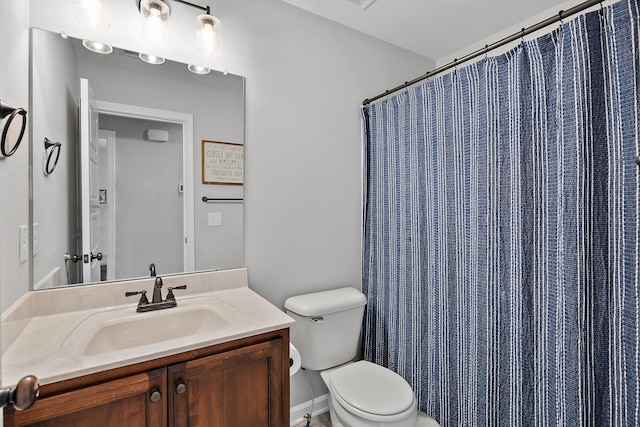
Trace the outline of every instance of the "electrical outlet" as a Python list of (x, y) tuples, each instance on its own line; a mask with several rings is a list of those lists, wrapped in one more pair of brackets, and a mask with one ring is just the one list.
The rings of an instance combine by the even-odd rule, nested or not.
[(220, 212), (209, 212), (208, 215), (208, 226), (222, 226), (222, 213)]
[(38, 223), (34, 223), (33, 226), (33, 254), (34, 258), (37, 254), (38, 256), (39, 248), (39, 238), (38, 227)]
[(28, 227), (25, 225), (19, 227), (19, 263), (21, 264), (27, 261), (28, 255)]

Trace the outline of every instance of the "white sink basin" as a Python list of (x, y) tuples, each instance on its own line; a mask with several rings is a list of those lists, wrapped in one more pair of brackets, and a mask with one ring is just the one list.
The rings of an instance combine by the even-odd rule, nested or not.
[(196, 309), (171, 312), (171, 309), (166, 309), (166, 313), (162, 312), (162, 316), (148, 317), (142, 316), (121, 321), (116, 320), (103, 325), (95, 333), (85, 348), (84, 355), (88, 356), (133, 348), (189, 336), (215, 329), (227, 328), (229, 324), (225, 319), (215, 312), (205, 308)]
[(121, 351), (139, 350), (146, 346), (151, 347), (171, 342), (173, 346), (187, 344), (196, 338), (214, 337), (225, 332), (242, 321), (241, 313), (235, 308), (214, 298), (184, 300), (178, 302), (178, 307), (143, 313), (136, 313), (134, 308), (110, 310), (94, 314), (88, 317), (69, 334), (63, 343), (60, 350), (61, 355), (74, 356), (92, 356)]

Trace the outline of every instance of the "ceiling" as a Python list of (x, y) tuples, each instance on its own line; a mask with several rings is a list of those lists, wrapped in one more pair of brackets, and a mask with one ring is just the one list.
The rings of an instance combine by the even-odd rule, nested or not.
[[(358, 6), (366, 0), (282, 0), (292, 5), (426, 57), (438, 62), (458, 52), (471, 47), (475, 50), (509, 35), (519, 30), (558, 13), (564, 5), (565, 10), (580, 3), (580, 0), (569, 1), (559, 0), (376, 0), (365, 9)], [(510, 28), (510, 33), (503, 34), (478, 46), (473, 44), (502, 32)], [(532, 17), (537, 18), (531, 23)]]

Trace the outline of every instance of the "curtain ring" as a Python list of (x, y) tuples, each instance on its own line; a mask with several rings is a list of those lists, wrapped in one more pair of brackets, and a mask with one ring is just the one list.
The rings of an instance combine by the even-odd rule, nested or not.
[(485, 45), (485, 59), (484, 57), (485, 63), (488, 59), (488, 49), (489, 45), (487, 45), (489, 44)]
[(524, 47), (525, 39), (525, 28), (522, 28), (521, 33), (521, 46)]

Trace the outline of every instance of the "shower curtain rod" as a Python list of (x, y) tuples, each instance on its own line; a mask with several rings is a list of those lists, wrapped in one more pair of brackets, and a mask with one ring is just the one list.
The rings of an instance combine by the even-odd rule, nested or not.
[(602, 4), (604, 0), (588, 0), (565, 11), (561, 11), (556, 15), (527, 28), (523, 28), (521, 31), (467, 55), (435, 69), (423, 75), (371, 98), (365, 99), (361, 105), (365, 106), (379, 99), (396, 92), (455, 67), (470, 60), (478, 57), (514, 41), (521, 39), (530, 34), (578, 13), (598, 4)]

